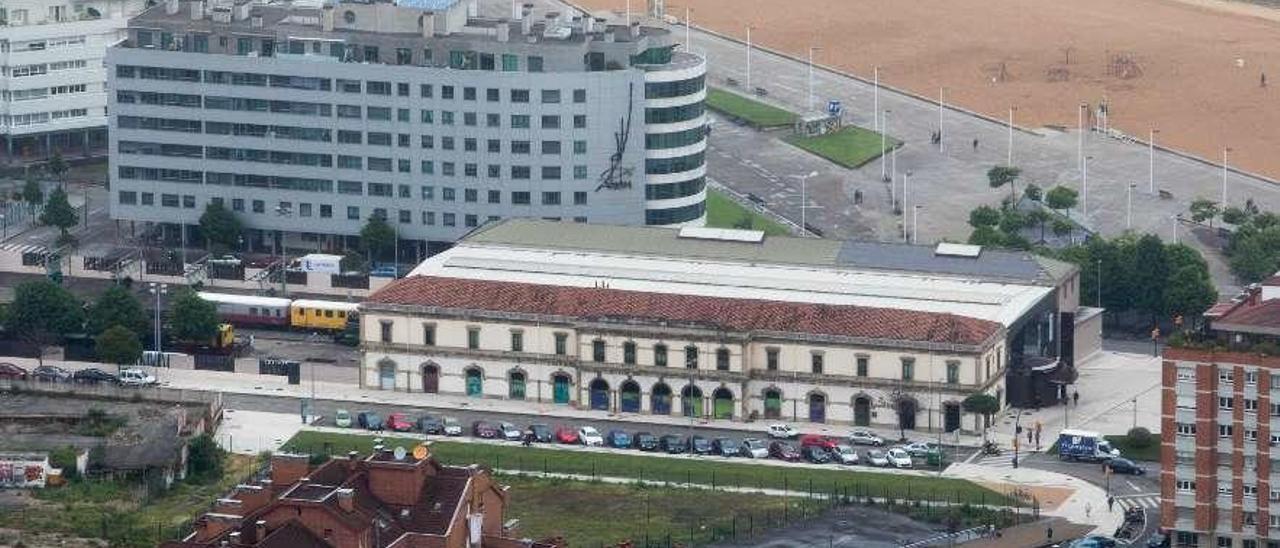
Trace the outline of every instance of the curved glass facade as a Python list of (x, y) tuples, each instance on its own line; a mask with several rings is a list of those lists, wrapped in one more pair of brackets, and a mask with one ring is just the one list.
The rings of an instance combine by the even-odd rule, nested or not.
[(666, 209), (659, 209), (655, 210), (651, 209), (646, 211), (646, 224), (651, 225), (665, 225), (683, 223), (693, 221), (702, 217), (705, 213), (705, 202), (700, 202), (681, 207)]
[(696, 195), (705, 189), (705, 177), (698, 177), (694, 179), (674, 183), (652, 184), (646, 186), (646, 200), (663, 200), (681, 198)]
[(650, 150), (676, 148), (692, 145), (704, 141), (706, 130), (704, 126), (698, 126), (687, 130), (669, 133), (647, 134), (645, 138), (646, 142), (646, 149)]
[[(705, 60), (686, 52), (678, 52), (662, 70), (646, 72), (645, 149), (653, 156), (665, 154), (683, 154), (675, 157), (661, 158), (650, 157), (645, 159), (645, 173), (648, 179), (645, 190), (646, 208), (646, 224), (655, 225), (691, 224), (700, 223), (705, 216), (705, 199), (698, 198), (704, 193), (706, 181), (700, 169), (705, 165), (705, 142), (707, 135), (705, 112)], [(672, 174), (686, 174), (663, 177)]]

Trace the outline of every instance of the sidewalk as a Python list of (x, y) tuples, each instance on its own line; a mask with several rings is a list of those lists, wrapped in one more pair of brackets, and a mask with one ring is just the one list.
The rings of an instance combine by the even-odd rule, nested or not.
[(1107, 512), (1107, 495), (1104, 489), (1077, 478), (1065, 474), (1022, 467), (1017, 469), (993, 468), (981, 465), (957, 463), (948, 468), (942, 475), (953, 478), (966, 479), (995, 488), (999, 486), (1013, 486), (1024, 489), (1042, 501), (1041, 515), (1060, 517), (1072, 522), (1094, 526), (1097, 534), (1112, 535), (1123, 523), (1123, 510), (1119, 508), (1112, 512)]

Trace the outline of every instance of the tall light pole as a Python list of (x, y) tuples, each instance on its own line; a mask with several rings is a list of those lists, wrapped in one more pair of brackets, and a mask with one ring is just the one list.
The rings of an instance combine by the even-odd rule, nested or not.
[(1083, 158), (1082, 169), (1082, 189), (1081, 198), (1082, 214), (1087, 217), (1088, 213), (1088, 187), (1087, 183), (1088, 167), (1088, 162), (1093, 156), (1087, 156)]
[(943, 132), (944, 95), (944, 89), (946, 88), (940, 86), (939, 90), (938, 113), (938, 132), (939, 138), (938, 145), (940, 154), (943, 151), (943, 142), (942, 138)]
[(746, 30), (746, 86), (747, 90), (752, 90), (751, 77), (751, 54), (752, 46), (751, 35), (752, 25), (747, 25)]
[(882, 181), (887, 182), (892, 182), (887, 173), (886, 159), (884, 154), (887, 144), (886, 139), (887, 129), (887, 119), (890, 113), (890, 111), (886, 109), (883, 113), (883, 121), (880, 125), (881, 143), (881, 147), (882, 153), (880, 157), (882, 169)]
[(807, 179), (818, 175), (818, 171), (812, 171), (804, 175), (793, 175), (791, 176), (799, 180), (801, 185), (801, 205), (800, 203), (802, 236), (806, 237), (810, 236), (807, 224), (807, 218), (806, 214), (809, 207), (807, 203)]
[(1083, 150), (1083, 146), (1085, 134), (1085, 113), (1088, 107), (1086, 103), (1082, 102), (1079, 106), (1078, 111), (1078, 132), (1077, 155), (1077, 169), (1083, 171), (1083, 165), (1084, 159)]
[(874, 129), (883, 133), (883, 129), (880, 125), (879, 120), (879, 75), (880, 67), (876, 65), (873, 69), (873, 120)]
[(905, 216), (908, 206), (908, 200), (909, 196), (908, 192), (909, 184), (909, 179), (912, 174), (912, 170), (908, 170), (904, 173), (903, 196), (903, 203), (902, 210), (904, 214), (903, 223), (903, 241), (906, 242), (908, 241), (907, 225)]
[(1129, 183), (1127, 187), (1126, 198), (1126, 230), (1132, 230), (1132, 196), (1133, 190), (1136, 186), (1136, 183)]
[(1180, 223), (1180, 214), (1175, 214), (1172, 218), (1173, 223), (1172, 228), (1172, 240), (1175, 245), (1179, 243), (1178, 238), (1178, 230)]
[(167, 284), (152, 282), (149, 290), (155, 297), (154, 320), (154, 327), (153, 331), (154, 339), (154, 350), (158, 353), (162, 352), (162, 335), (161, 306), (162, 296), (167, 294)]
[(685, 14), (686, 37), (685, 44), (686, 51), (692, 51), (691, 32), (691, 8), (686, 5)]
[[(277, 229), (278, 243), (278, 250), (280, 258), (281, 297), (287, 297), (287, 274), (288, 268), (283, 229)], [(275, 210), (276, 214), (281, 217), (290, 218), (292, 214), (291, 209), (278, 206)]]
[(1156, 129), (1152, 128), (1149, 131), (1149, 137), (1148, 141), (1149, 147), (1149, 193), (1153, 195), (1156, 193), (1154, 182), (1155, 178), (1154, 167), (1154, 142), (1155, 134), (1160, 132)]
[(808, 50), (808, 111), (812, 112), (815, 107), (814, 76), (814, 53), (821, 50), (821, 47), (811, 46)]
[(1007, 126), (1008, 134), (1008, 140), (1007, 159), (1006, 166), (1013, 166), (1012, 157), (1013, 159), (1013, 134), (1014, 114), (1017, 107), (1011, 106), (1009, 109), (1009, 113)]
[(1228, 167), (1228, 152), (1231, 152), (1233, 149), (1229, 147), (1224, 147), (1222, 155), (1223, 158), (1222, 163), (1222, 177), (1221, 200), (1221, 207), (1225, 209), (1227, 206), (1227, 189)]
[(911, 243), (914, 244), (918, 243), (918, 212), (925, 206), (919, 205), (915, 205), (913, 208), (911, 235)]
[(1097, 279), (1096, 302), (1096, 306), (1101, 309), (1102, 281), (1102, 260), (1098, 258), (1096, 262), (1097, 266)]

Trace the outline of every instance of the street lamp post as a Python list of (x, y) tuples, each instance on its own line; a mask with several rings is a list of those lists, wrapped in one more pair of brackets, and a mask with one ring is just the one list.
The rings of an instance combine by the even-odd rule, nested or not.
[(912, 170), (908, 170), (904, 173), (903, 196), (903, 203), (902, 210), (904, 214), (903, 223), (903, 241), (907, 243), (908, 239), (907, 226), (905, 216), (905, 212), (907, 211), (909, 194), (908, 191), (909, 183), (909, 179), (912, 174)]
[(807, 218), (806, 214), (809, 207), (807, 203), (807, 179), (818, 175), (818, 171), (812, 171), (804, 175), (794, 175), (792, 176), (800, 181), (801, 187), (801, 202), (800, 206), (801, 214), (801, 221), (802, 237), (809, 237), (809, 231), (807, 223)]
[(1083, 216), (1087, 217), (1088, 213), (1088, 161), (1092, 159), (1092, 156), (1085, 156), (1082, 165), (1082, 181), (1081, 204)]
[(1126, 197), (1126, 230), (1132, 230), (1132, 198), (1133, 190), (1136, 186), (1136, 183), (1130, 183), (1127, 188)]
[(939, 138), (938, 142), (939, 152), (943, 152), (943, 143), (942, 139), (943, 133), (944, 97), (944, 87), (939, 87), (938, 116), (938, 122), (939, 120), (938, 131)]
[[(283, 229), (277, 229), (278, 243), (278, 252), (280, 259), (280, 271), (281, 297), (287, 297), (287, 273), (288, 269)], [(287, 218), (291, 217), (292, 213), (291, 209), (281, 207), (277, 207), (275, 211), (278, 216)]]
[(1012, 106), (1009, 108), (1008, 125), (1007, 123), (1008, 137), (1007, 162), (1006, 163), (1007, 166), (1013, 166), (1012, 157), (1013, 159), (1013, 134), (1014, 114), (1017, 107)]
[(821, 50), (821, 47), (811, 46), (808, 50), (808, 99), (807, 103), (809, 112), (814, 111), (815, 107), (814, 76), (814, 53)]
[[(879, 75), (880, 67), (876, 65), (873, 69), (873, 123), (875, 130), (883, 132), (883, 128), (880, 126), (879, 119)], [(883, 149), (883, 142), (882, 144), (882, 151)]]
[(161, 306), (162, 296), (167, 294), (167, 284), (152, 282), (149, 290), (155, 297), (153, 340), (154, 350), (158, 353), (162, 352), (162, 335)]
[(685, 38), (685, 50), (692, 52), (691, 31), (691, 8), (686, 5), (685, 14), (685, 25), (686, 29)]
[(1096, 301), (1096, 307), (1101, 308), (1102, 280), (1102, 260), (1098, 258), (1096, 262), (1097, 268), (1097, 278)]
[(891, 182), (891, 179), (888, 177), (887, 172), (886, 157), (885, 159), (884, 151), (887, 146), (886, 136), (887, 132), (887, 119), (891, 111), (887, 109), (883, 113), (883, 122), (878, 125), (880, 125), (881, 143), (881, 147), (882, 153), (880, 157), (882, 170), (882, 181), (887, 182)]
[(1222, 176), (1221, 201), (1221, 207), (1225, 209), (1227, 206), (1227, 189), (1228, 167), (1228, 159), (1227, 154), (1233, 150), (1229, 147), (1223, 147)]
[(1178, 230), (1180, 222), (1180, 214), (1175, 214), (1172, 218), (1173, 223), (1172, 228), (1172, 240), (1175, 245), (1179, 243), (1178, 238)]
[(746, 87), (749, 92), (752, 88), (751, 79), (751, 52), (752, 48), (751, 35), (752, 26), (747, 24), (746, 31)]
[(1149, 130), (1149, 137), (1148, 141), (1149, 149), (1149, 193), (1153, 195), (1156, 193), (1154, 182), (1155, 181), (1154, 166), (1154, 142), (1155, 134), (1160, 132), (1158, 130), (1153, 128)]
[(915, 205), (913, 208), (913, 212), (911, 234), (911, 243), (914, 244), (918, 243), (918, 213), (924, 207), (921, 205)]
[(1083, 169), (1083, 148), (1085, 133), (1084, 122), (1085, 113), (1087, 110), (1087, 104), (1082, 102), (1079, 106), (1078, 111), (1078, 132), (1077, 155), (1077, 168), (1082, 171)]

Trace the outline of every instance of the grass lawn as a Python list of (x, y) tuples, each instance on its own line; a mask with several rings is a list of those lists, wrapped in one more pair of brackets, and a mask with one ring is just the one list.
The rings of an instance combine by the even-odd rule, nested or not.
[[(881, 134), (855, 126), (844, 126), (840, 130), (815, 137), (805, 137), (790, 135), (784, 138), (785, 141), (846, 168), (857, 168), (881, 156)], [(889, 136), (885, 141), (883, 152), (887, 153), (901, 142)]]
[(735, 93), (716, 88), (708, 87), (707, 92), (706, 103), (707, 107), (730, 117), (739, 119), (758, 129), (789, 126), (794, 122), (795, 115), (788, 111)]
[(82, 537), (107, 539), (113, 547), (152, 547), (175, 536), (187, 521), (206, 511), (213, 502), (250, 475), (256, 465), (254, 456), (228, 455), (223, 475), (217, 482), (201, 483), (176, 482), (171, 489), (148, 499), (145, 485), (140, 481), (76, 480), (63, 487), (35, 491), (34, 500), (21, 510), (9, 509), (0, 513), (0, 527), (37, 531), (55, 531)]
[[(728, 462), (705, 458), (698, 459), (670, 458), (634, 454), (582, 452), (546, 448), (453, 442), (436, 439), (433, 443), (433, 454), (444, 463), (458, 465), (477, 463), (501, 470), (520, 470), (593, 476), (604, 476), (716, 486), (786, 489), (800, 493), (830, 493), (834, 488), (852, 495), (1009, 505), (1010, 499), (1004, 495), (965, 480), (854, 471), (833, 466), (822, 469), (799, 468)], [(364, 435), (301, 431), (285, 445), (282, 450), (303, 453), (326, 453), (340, 456), (351, 450), (366, 452), (373, 446), (372, 438)], [(398, 438), (384, 435), (384, 444), (411, 447), (419, 441), (415, 438)]]
[(743, 206), (726, 195), (719, 191), (708, 189), (707, 196), (707, 226), (715, 228), (748, 228), (737, 225), (745, 218), (749, 220), (751, 229), (764, 231), (768, 235), (790, 235), (791, 231), (787, 227)]

